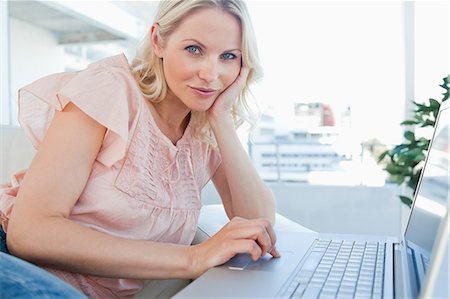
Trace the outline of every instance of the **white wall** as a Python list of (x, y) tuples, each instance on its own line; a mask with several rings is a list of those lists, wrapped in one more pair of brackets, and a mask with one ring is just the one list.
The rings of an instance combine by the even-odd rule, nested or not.
[(0, 52), (0, 124), (10, 124), (10, 104), (9, 97), (10, 93), (9, 78), (9, 67), (10, 63), (9, 56), (9, 48), (4, 45), (9, 45), (9, 26), (8, 7), (9, 3), (6, 1), (0, 1), (0, 44), (2, 48)]
[(17, 93), (18, 89), (46, 75), (64, 71), (64, 66), (63, 59), (64, 53), (62, 47), (58, 46), (56, 38), (48, 31), (11, 17), (10, 22), (10, 33), (11, 81), (12, 115), (12, 124), (17, 124)]
[(24, 169), (28, 168), (36, 152), (24, 131), (20, 127), (14, 126), (7, 126), (1, 125), (0, 128), (0, 170), (0, 184), (10, 182), (12, 175)]

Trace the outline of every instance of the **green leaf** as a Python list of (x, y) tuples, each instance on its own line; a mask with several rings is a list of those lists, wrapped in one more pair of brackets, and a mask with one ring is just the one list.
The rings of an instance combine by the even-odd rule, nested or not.
[(439, 102), (434, 99), (430, 98), (429, 100), (430, 104), (430, 107), (434, 108), (434, 110), (439, 110), (440, 104)]
[(428, 119), (427, 120), (426, 119), (422, 125), (420, 126), (423, 127), (429, 126), (434, 127), (435, 123), (436, 122), (429, 119)]
[(419, 121), (415, 120), (406, 120), (402, 122), (401, 121), (401, 125), (415, 125), (420, 123)]
[(393, 182), (399, 185), (400, 185), (404, 182), (405, 178), (405, 176), (401, 175), (395, 175), (389, 174), (388, 179), (391, 182)]
[(387, 155), (389, 154), (389, 150), (387, 150), (385, 151), (379, 155), (378, 159), (378, 163), (380, 163), (386, 156)]
[(444, 84), (447, 85), (449, 84), (450, 80), (450, 73), (448, 76), (443, 78)]
[[(406, 131), (404, 134), (405, 141), (391, 149), (382, 153), (379, 157), (378, 162), (380, 163), (387, 157), (391, 158), (384, 168), (389, 174), (389, 180), (396, 182), (398, 184), (405, 184), (415, 192), (423, 167), (423, 162), (430, 143), (429, 139), (422, 137), (417, 140), (413, 131)], [(450, 74), (442, 79), (444, 83), (440, 85), (446, 91), (442, 94), (443, 98), (439, 101), (430, 97), (426, 103), (413, 102), (413, 113), (411, 117), (401, 122), (401, 125), (409, 126), (434, 127), (437, 115), (442, 102), (446, 101), (450, 96)], [(402, 202), (410, 207), (412, 203), (412, 199), (406, 196), (399, 196)]]
[(416, 172), (416, 173), (412, 175), (409, 182), (408, 181), (408, 185), (415, 193), (418, 184), (419, 178), (420, 180), (420, 175), (422, 171), (422, 169)]
[(412, 149), (406, 153), (406, 155), (415, 156), (423, 156), (422, 150), (419, 148), (414, 148)]
[(425, 156), (422, 152), (421, 154), (415, 156), (414, 162), (420, 162), (425, 160)]
[(423, 120), (423, 116), (420, 114), (415, 114), (414, 117), (418, 122), (419, 123), (421, 123)]
[(401, 154), (398, 159), (398, 162), (411, 167), (415, 166), (418, 162), (423, 161), (425, 157), (420, 148), (414, 148), (410, 150)]
[(439, 112), (439, 109), (438, 109), (434, 111), (433, 112), (433, 118), (436, 119)]
[(413, 163), (414, 164), (410, 166), (414, 169), (415, 169), (419, 166), (418, 165), (422, 163), (424, 161), (416, 161)]
[(400, 154), (403, 150), (408, 148), (410, 146), (407, 144), (401, 144), (394, 147), (394, 148), (389, 151), (389, 155), (392, 156), (394, 156)]
[(401, 185), (405, 180), (405, 176), (401, 175), (390, 175), (390, 180), (396, 183), (396, 184)]
[(443, 97), (442, 102), (446, 101), (449, 97), (450, 93), (449, 94), (450, 87), (449, 83), (450, 79), (450, 75), (444, 78), (443, 79), (444, 83), (441, 85), (439, 86), (445, 89), (447, 91), (444, 93), (442, 93)]
[(399, 196), (400, 200), (409, 207), (411, 207), (412, 203), (412, 199), (406, 196), (400, 195)]
[(415, 112), (418, 113), (426, 113), (432, 111), (433, 109), (432, 107), (428, 106), (425, 104), (421, 104), (417, 103), (416, 105), (417, 105)]
[(406, 131), (404, 134), (404, 136), (407, 140), (412, 141), (416, 140), (415, 139), (415, 136), (413, 132), (411, 131)]
[(423, 137), (422, 137), (417, 141), (416, 145), (422, 149), (420, 150), (427, 150), (429, 146), (430, 140), (427, 139)]
[(420, 110), (421, 109), (426, 109), (427, 107), (426, 105), (413, 101), (413, 104), (416, 105), (416, 109)]
[(385, 170), (389, 173), (393, 175), (403, 174), (402, 173), (404, 168), (394, 164), (388, 164), (387, 166), (386, 164)]

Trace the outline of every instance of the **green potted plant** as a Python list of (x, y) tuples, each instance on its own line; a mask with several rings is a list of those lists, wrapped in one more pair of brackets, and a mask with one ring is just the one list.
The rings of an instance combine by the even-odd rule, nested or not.
[[(410, 130), (406, 130), (404, 134), (405, 142), (395, 146), (391, 149), (385, 151), (378, 157), (378, 163), (386, 164), (384, 168), (388, 173), (390, 180), (400, 185), (405, 184), (412, 191), (413, 196), (423, 167), (422, 161), (425, 161), (426, 153), (431, 139), (423, 137), (417, 138), (414, 132)], [(421, 103), (413, 102), (414, 105), (413, 118), (404, 121), (400, 124), (405, 126), (426, 127), (434, 127), (436, 118), (441, 104), (449, 98), (449, 94), (450, 84), (449, 86), (450, 75), (442, 79), (445, 82), (439, 86), (445, 89), (443, 97), (440, 101), (430, 98), (427, 103)], [(405, 195), (400, 195), (400, 200), (410, 207), (412, 203), (412, 197)]]

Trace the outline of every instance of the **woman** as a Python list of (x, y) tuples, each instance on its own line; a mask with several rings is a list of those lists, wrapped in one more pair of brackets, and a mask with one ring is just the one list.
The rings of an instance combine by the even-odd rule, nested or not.
[[(192, 1), (165, 1), (160, 4), (152, 27), (131, 67), (123, 55), (107, 58), (92, 64), (81, 72), (57, 74), (43, 78), (22, 89), (19, 94), (20, 122), (31, 138), (38, 151), (27, 172), (17, 175), (18, 184), (5, 190), (1, 199), (2, 225), (11, 254), (40, 265), (74, 286), (91, 298), (132, 296), (143, 288), (143, 279), (196, 278), (208, 269), (225, 262), (238, 253), (248, 252), (255, 260), (267, 252), (278, 258), (273, 229), (275, 206), (272, 194), (259, 177), (239, 141), (235, 128), (245, 120), (251, 120), (251, 111), (245, 97), (248, 85), (259, 76), (260, 70), (252, 28), (245, 4), (238, 0), (196, 0)], [(209, 180), (213, 180), (231, 221), (217, 234), (202, 244), (191, 246), (200, 210), (200, 190)]]

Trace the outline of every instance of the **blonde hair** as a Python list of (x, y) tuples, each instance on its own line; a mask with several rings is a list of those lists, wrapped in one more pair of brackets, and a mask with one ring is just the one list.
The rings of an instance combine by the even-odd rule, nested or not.
[[(156, 14), (154, 22), (158, 24), (159, 29), (157, 32), (158, 38), (163, 44), (168, 37), (177, 27), (181, 20), (194, 10), (205, 8), (216, 8), (235, 16), (240, 22), (242, 33), (242, 62), (250, 68), (246, 84), (231, 110), (232, 115), (234, 119), (235, 128), (238, 128), (242, 123), (247, 122), (254, 128), (259, 117), (259, 112), (256, 102), (250, 104), (250, 99), (248, 95), (250, 94), (249, 86), (262, 76), (262, 70), (259, 59), (255, 36), (248, 10), (244, 2), (239, 0), (165, 0), (160, 2)], [(162, 60), (155, 55), (152, 46), (149, 32), (142, 42), (138, 49), (137, 54), (131, 64), (132, 72), (145, 98), (154, 103), (160, 102), (166, 97), (168, 88), (163, 71)], [(192, 111), (191, 117), (193, 117), (194, 137), (207, 141), (213, 145), (216, 145), (214, 137), (212, 136), (205, 112), (196, 112)]]

